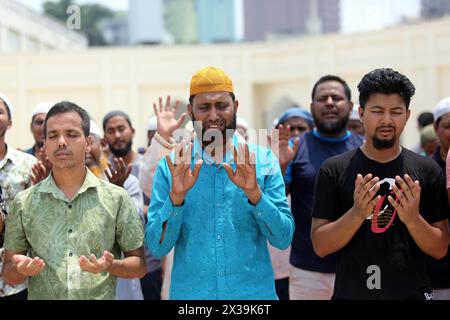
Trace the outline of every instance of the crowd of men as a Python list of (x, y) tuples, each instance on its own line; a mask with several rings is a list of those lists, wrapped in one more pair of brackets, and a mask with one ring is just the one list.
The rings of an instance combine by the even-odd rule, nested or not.
[(100, 127), (81, 106), (69, 101), (39, 103), (33, 112), (30, 127), (35, 144), (24, 152), (6, 144), (6, 132), (13, 124), (14, 106), (5, 94), (0, 94), (0, 300), (45, 299), (94, 299), (275, 300), (384, 299), (409, 300), (450, 299), (449, 215), (450, 163), (450, 98), (445, 98), (435, 106), (433, 113), (422, 113), (419, 118), (420, 143), (411, 151), (401, 145), (402, 133), (411, 115), (410, 104), (416, 89), (407, 76), (388, 68), (376, 69), (364, 75), (358, 86), (358, 105), (352, 103), (352, 93), (345, 80), (335, 75), (324, 75), (312, 86), (310, 110), (297, 106), (288, 109), (275, 120), (266, 141), (251, 142), (248, 123), (238, 116), (240, 106), (230, 77), (218, 67), (205, 67), (192, 76), (186, 113), (178, 115), (179, 101), (172, 102), (170, 96), (153, 104), (154, 116), (148, 121), (148, 147), (133, 150), (133, 139), (136, 132), (125, 110), (114, 110), (105, 115)]

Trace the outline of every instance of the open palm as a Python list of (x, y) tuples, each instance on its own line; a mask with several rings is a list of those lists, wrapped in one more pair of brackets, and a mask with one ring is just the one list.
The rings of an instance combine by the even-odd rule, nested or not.
[(232, 149), (236, 165), (236, 169), (234, 172), (229, 164), (223, 164), (224, 167), (231, 181), (238, 187), (246, 191), (252, 191), (258, 188), (256, 173), (255, 154), (249, 152), (248, 146), (246, 143), (245, 146), (239, 143), (238, 148), (238, 152), (233, 145)]
[(280, 166), (283, 168), (287, 166), (295, 157), (298, 150), (300, 140), (298, 138), (294, 141), (294, 145), (292, 146), (289, 145), (290, 133), (290, 126), (286, 126), (280, 125), (278, 129), (274, 129), (268, 137), (269, 142), (271, 149), (279, 159)]
[(192, 143), (189, 143), (188, 148), (186, 142), (182, 141), (181, 143), (176, 145), (175, 149), (175, 153), (174, 162), (172, 162), (169, 156), (166, 156), (166, 160), (170, 170), (172, 178), (172, 187), (171, 192), (176, 198), (183, 201), (186, 194), (194, 185), (198, 178), (202, 163), (202, 159), (196, 162), (193, 172), (190, 167), (192, 147)]
[(159, 134), (165, 138), (169, 138), (175, 130), (179, 128), (184, 121), (186, 114), (187, 113), (183, 113), (177, 121), (176, 117), (176, 113), (180, 102), (178, 99), (173, 107), (171, 105), (171, 95), (167, 96), (165, 105), (163, 107), (163, 102), (161, 96), (159, 99), (159, 109), (154, 102), (153, 105), (154, 111), (157, 118), (157, 129)]

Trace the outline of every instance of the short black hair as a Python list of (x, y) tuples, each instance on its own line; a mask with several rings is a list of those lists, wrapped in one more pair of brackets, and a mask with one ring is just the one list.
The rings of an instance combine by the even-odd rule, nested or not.
[(109, 120), (112, 118), (117, 116), (122, 117), (126, 120), (130, 127), (131, 128), (133, 128), (129, 115), (124, 112), (119, 110), (115, 110), (108, 113), (104, 116), (102, 124), (103, 126), (103, 131), (106, 132), (106, 126)]
[(318, 86), (323, 83), (330, 81), (335, 81), (340, 83), (343, 85), (345, 94), (348, 100), (351, 101), (351, 91), (346, 81), (345, 81), (341, 78), (339, 76), (331, 75), (327, 75), (323, 76), (315, 83), (313, 88), (311, 98), (312, 96), (312, 101), (314, 101), (315, 94)]
[[(196, 95), (191, 95), (189, 98), (189, 103), (192, 107), (193, 105), (193, 101)], [(228, 92), (230, 95), (234, 104), (235, 101), (235, 94), (231, 92)]]
[(54, 105), (49, 111), (46, 116), (44, 123), (44, 137), (47, 138), (47, 124), (49, 119), (54, 116), (60, 114), (73, 112), (78, 114), (82, 120), (81, 123), (83, 131), (85, 137), (88, 137), (90, 132), (90, 118), (88, 114), (85, 110), (74, 103), (67, 101), (63, 101)]
[(364, 109), (367, 102), (371, 95), (378, 93), (387, 94), (399, 94), (403, 99), (408, 110), (410, 102), (415, 93), (415, 88), (411, 81), (404, 75), (390, 68), (380, 68), (372, 71), (364, 76), (358, 85), (360, 106)]
[(434, 117), (433, 113), (429, 112), (423, 112), (418, 116), (417, 121), (419, 125), (419, 126), (424, 127), (426, 126), (434, 123)]

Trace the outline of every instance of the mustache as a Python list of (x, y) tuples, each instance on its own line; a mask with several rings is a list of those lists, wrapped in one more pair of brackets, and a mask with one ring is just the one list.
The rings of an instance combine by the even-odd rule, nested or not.
[(65, 148), (60, 148), (53, 152), (54, 157), (55, 156), (59, 155), (57, 154), (62, 154), (71, 155), (72, 153), (69, 149)]
[(391, 129), (395, 130), (396, 129), (395, 127), (391, 125), (386, 125), (388, 126), (381, 126), (376, 128), (376, 130), (385, 129)]

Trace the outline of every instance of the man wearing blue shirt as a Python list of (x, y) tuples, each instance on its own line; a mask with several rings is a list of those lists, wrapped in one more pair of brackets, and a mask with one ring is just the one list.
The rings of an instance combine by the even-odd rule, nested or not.
[[(353, 105), (351, 101), (351, 92), (346, 82), (338, 76), (327, 75), (319, 79), (314, 86), (312, 92), (311, 112), (316, 126), (314, 130), (305, 134), (297, 141), (294, 150), (298, 150), (293, 154), (285, 149), (280, 141), (280, 166), (286, 174), (285, 179), (288, 191), (291, 195), (291, 206), (296, 228), (293, 239), (290, 258), (291, 270), (289, 281), (289, 294), (291, 300), (322, 300), (331, 299), (333, 292), (336, 268), (336, 258), (333, 254), (325, 258), (318, 257), (313, 250), (310, 233), (311, 227), (311, 212), (313, 203), (315, 182), (319, 168), (326, 159), (358, 147), (363, 143), (363, 137), (352, 133), (347, 130), (347, 125)], [(288, 168), (289, 161), (293, 159)]]
[(188, 112), (195, 124), (196, 136), (193, 143), (177, 145), (174, 154), (161, 160), (155, 174), (151, 201), (148, 213), (148, 222), (145, 233), (146, 243), (155, 256), (164, 256), (175, 246), (174, 262), (169, 297), (175, 299), (277, 299), (273, 278), (273, 273), (266, 241), (283, 250), (291, 243), (294, 227), (293, 219), (286, 200), (284, 183), (278, 161), (271, 151), (256, 145), (247, 144), (234, 134), (238, 102), (235, 98), (231, 80), (220, 68), (206, 67), (194, 75), (191, 80)]

